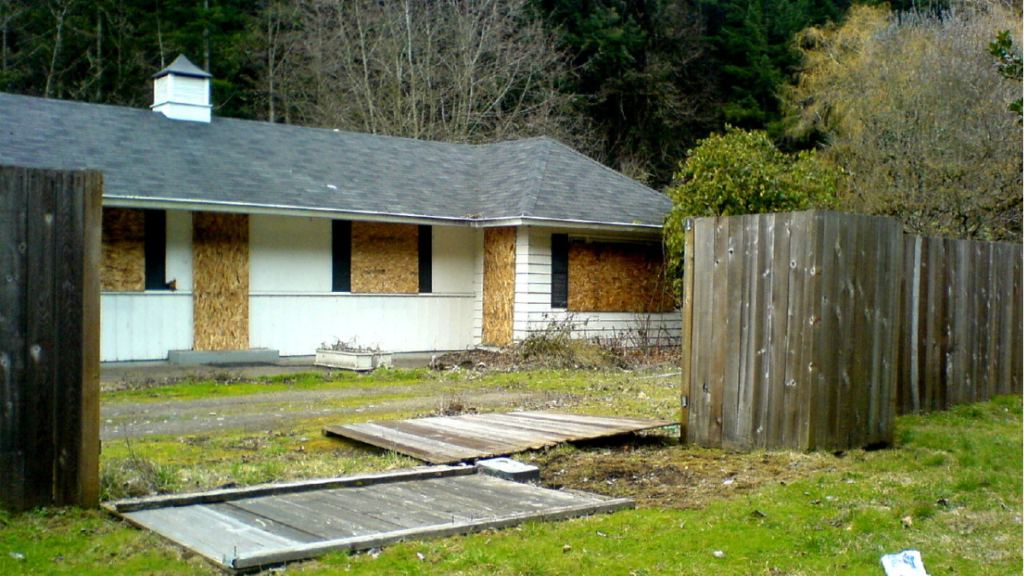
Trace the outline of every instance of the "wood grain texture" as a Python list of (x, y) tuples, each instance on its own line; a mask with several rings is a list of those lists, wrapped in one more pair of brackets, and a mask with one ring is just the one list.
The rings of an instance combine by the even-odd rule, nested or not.
[(162, 495), (105, 502), (102, 507), (113, 513), (119, 514), (146, 509), (226, 502), (243, 499), (303, 492), (329, 490), (354, 486), (366, 486), (389, 482), (409, 481), (430, 478), (436, 478), (474, 473), (474, 468), (463, 466), (427, 466), (396, 471), (309, 480), (226, 489), (219, 489), (202, 492)]
[(681, 399), (680, 418), (680, 438), (684, 441), (688, 438), (690, 427), (690, 398), (692, 394), (692, 388), (693, 376), (691, 370), (691, 357), (693, 353), (693, 329), (694, 323), (693, 314), (694, 292), (694, 242), (693, 219), (688, 219), (685, 224), (684, 246), (688, 247), (684, 254), (683, 269), (681, 349), (681, 369), (680, 392)]
[(198, 553), (220, 567), (231, 571), (255, 569), (276, 563), (309, 558), (333, 551), (364, 550), (406, 540), (438, 537), (517, 525), (525, 521), (568, 518), (633, 507), (632, 500), (573, 492), (557, 491), (480, 475), (475, 467), (458, 467), (430, 477), (417, 477), (405, 472), (376, 475), (373, 482), (363, 483), (361, 479), (332, 479), (339, 487), (315, 487), (319, 481), (309, 482), (313, 489), (273, 493), (268, 486), (252, 487), (248, 491), (266, 493), (261, 496), (189, 503), (180, 502), (130, 510), (110, 508), (128, 521)]
[(101, 283), (100, 279), (102, 211), (102, 198), (104, 187), (104, 176), (96, 171), (78, 174), (76, 187), (81, 186), (84, 190), (82, 256), (82, 373), (80, 403), (80, 438), (77, 492), (70, 496), (77, 505), (93, 508), (99, 504), (101, 483), (100, 472), (100, 421)]
[(101, 283), (102, 291), (143, 291), (145, 287), (145, 264), (144, 237), (145, 223), (143, 210), (124, 208), (104, 208), (102, 212), (102, 254)]
[(891, 442), (895, 415), (915, 410), (942, 410), (954, 404), (987, 400), (997, 394), (1021, 394), (1021, 245), (904, 237), (899, 224), (892, 219), (814, 212), (695, 220), (686, 249), (693, 257), (693, 274), (684, 296), (684, 325), (692, 326), (683, 359), (690, 399), (686, 439), (698, 445), (737, 448), (841, 449)]
[(514, 227), (485, 228), (484, 235), (483, 306), (482, 337), (482, 345), (506, 346), (512, 343), (513, 335), (513, 315), (515, 292), (516, 236), (518, 230)]
[(885, 219), (817, 212), (796, 213), (696, 219), (685, 250), (694, 257), (692, 283), (684, 299), (692, 332), (684, 359), (690, 394), (687, 440), (701, 446), (736, 448), (844, 449), (890, 441), (900, 341), (898, 337), (904, 242), (897, 222)]
[(710, 373), (710, 352), (713, 344), (711, 310), (714, 297), (712, 275), (714, 260), (716, 219), (702, 218), (693, 220), (693, 245), (687, 245), (686, 250), (694, 254), (693, 294), (694, 298), (692, 309), (692, 356), (682, 360), (689, 363), (688, 369), (691, 374), (690, 393), (690, 412), (688, 424), (688, 440), (699, 445), (706, 445), (708, 441), (710, 418), (711, 385), (709, 381)]
[(944, 410), (958, 404), (984, 401), (1001, 394), (1021, 394), (1022, 337), (1021, 264), (1024, 251), (1020, 245), (918, 237), (914, 242), (906, 242), (903, 257), (907, 276), (917, 281), (907, 283), (898, 320), (901, 327), (899, 378), (895, 412), (899, 414)]
[(29, 204), (28, 174), (26, 170), (0, 166), (0, 478), (0, 506), (16, 510), (27, 509), (36, 503), (37, 497), (28, 495), (33, 488), (26, 483), (26, 467), (30, 456), (27, 452), (31, 440), (27, 435), (23, 421), (34, 416), (27, 412), (31, 390), (26, 389), (29, 357), (27, 330), (26, 286), (29, 268), (27, 236)]
[(200, 212), (193, 215), (193, 322), (195, 350), (244, 350), (249, 348), (249, 217), (243, 214), (208, 213)]
[(762, 278), (764, 288), (770, 292), (769, 317), (766, 325), (766, 354), (769, 358), (765, 383), (767, 389), (764, 395), (767, 406), (764, 410), (767, 414), (763, 434), (764, 444), (758, 447), (766, 448), (783, 446), (784, 395), (786, 387), (786, 345), (789, 328), (789, 281), (790, 251), (792, 244), (792, 214), (777, 214), (771, 217), (774, 222), (772, 229), (774, 248), (770, 268)]
[(355, 293), (413, 294), (419, 292), (419, 229), (416, 225), (369, 222), (352, 222), (351, 291)]
[(568, 281), (568, 310), (583, 312), (605, 311), (610, 312), (668, 312), (675, 309), (675, 302), (665, 275), (665, 267), (662, 247), (658, 244), (633, 244), (602, 242), (587, 243), (575, 241), (569, 244)]
[(69, 172), (0, 167), (0, 407), (0, 505), (17, 510), (55, 505), (96, 506), (99, 488), (99, 413), (99, 268), (102, 177), (96, 172)]
[(505, 414), (473, 414), (450, 417), (436, 417), (394, 421), (360, 423), (325, 427), (324, 433), (348, 438), (398, 452), (436, 464), (449, 464), (461, 461), (515, 453), (571, 441), (604, 437), (674, 425), (674, 421), (597, 416), (540, 411)]

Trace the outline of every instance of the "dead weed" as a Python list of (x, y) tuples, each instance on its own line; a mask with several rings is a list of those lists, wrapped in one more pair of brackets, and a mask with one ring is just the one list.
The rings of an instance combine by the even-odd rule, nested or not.
[(554, 488), (568, 488), (620, 497), (632, 497), (640, 508), (703, 509), (709, 502), (750, 492), (770, 484), (787, 483), (835, 469), (839, 465), (837, 457), (827, 454), (803, 454), (791, 452), (766, 452), (743, 454), (681, 446), (673, 439), (663, 436), (648, 435), (633, 437), (625, 441), (555, 449), (530, 454), (526, 459), (541, 468), (544, 485)]

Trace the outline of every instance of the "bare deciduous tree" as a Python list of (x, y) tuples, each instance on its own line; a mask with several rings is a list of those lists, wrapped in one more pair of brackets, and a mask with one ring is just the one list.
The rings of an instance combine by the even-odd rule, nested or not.
[(904, 14), (896, 17), (882, 8), (854, 7), (842, 26), (805, 31), (801, 39), (805, 60), (799, 84), (786, 94), (799, 134), (818, 129), (824, 136), (828, 152), (848, 173), (847, 206), (855, 210), (901, 218), (908, 230), (920, 234), (994, 240), (1021, 240), (1022, 134), (1006, 104), (1019, 96), (1019, 85), (1006, 82), (995, 71), (987, 46), (999, 31), (1009, 27), (1020, 31), (1020, 16), (995, 3), (957, 7), (941, 14)]
[(461, 142), (490, 141), (545, 133), (579, 145), (586, 131), (570, 113), (571, 97), (558, 91), (558, 84), (567, 74), (565, 59), (538, 21), (527, 14), (527, 0), (297, 0), (291, 5), (299, 11), (291, 47), (276, 73), (278, 89), (288, 93), (287, 107), (296, 122), (372, 133)]

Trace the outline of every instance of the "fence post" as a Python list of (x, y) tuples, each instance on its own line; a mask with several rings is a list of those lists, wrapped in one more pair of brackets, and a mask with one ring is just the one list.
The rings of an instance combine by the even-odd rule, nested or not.
[(686, 442), (688, 437), (689, 417), (689, 407), (692, 377), (691, 368), (693, 313), (694, 267), (694, 243), (693, 218), (686, 218), (684, 225), (684, 255), (683, 278), (682, 324), (681, 335), (682, 348), (681, 359), (681, 369), (682, 373), (680, 395), (681, 402), (680, 429), (680, 440)]

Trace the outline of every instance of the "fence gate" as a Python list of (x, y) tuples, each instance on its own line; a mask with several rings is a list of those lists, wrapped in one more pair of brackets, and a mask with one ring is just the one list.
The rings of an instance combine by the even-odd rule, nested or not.
[(15, 510), (54, 505), (97, 506), (99, 483), (99, 285), (102, 176), (96, 172), (67, 172), (0, 166), (0, 480), (0, 506)]

